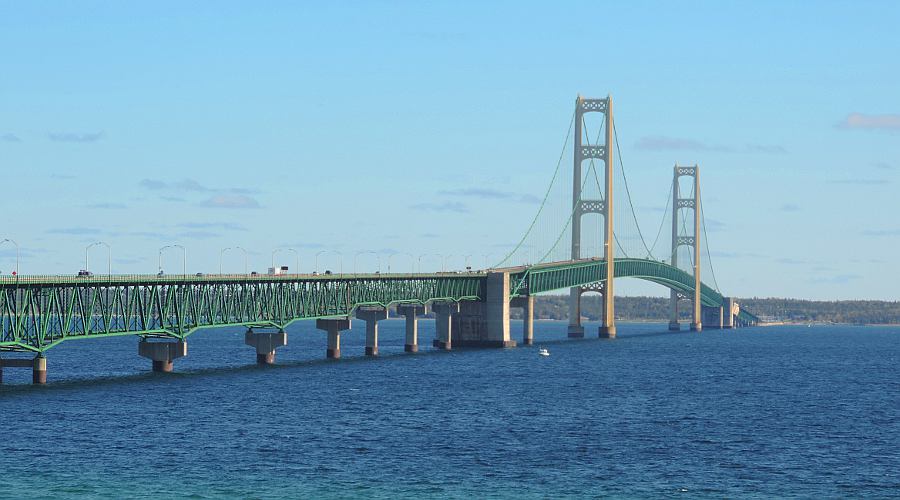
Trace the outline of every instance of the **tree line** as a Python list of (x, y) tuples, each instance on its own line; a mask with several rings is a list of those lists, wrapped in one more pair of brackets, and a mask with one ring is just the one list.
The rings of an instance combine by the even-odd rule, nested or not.
[[(900, 324), (900, 301), (858, 300), (834, 301), (818, 301), (782, 298), (754, 298), (737, 298), (738, 303), (749, 311), (767, 321), (804, 322), (826, 322), (860, 324)], [(669, 319), (669, 299), (665, 297), (615, 297), (616, 319), (633, 320), (664, 321)], [(568, 318), (568, 295), (545, 295), (535, 297), (535, 318), (562, 320)], [(594, 321), (601, 319), (601, 297), (596, 294), (582, 295), (581, 308), (582, 316)], [(681, 301), (680, 317), (686, 320), (690, 318), (691, 309), (689, 301)], [(511, 317), (521, 318), (521, 310), (511, 308)]]

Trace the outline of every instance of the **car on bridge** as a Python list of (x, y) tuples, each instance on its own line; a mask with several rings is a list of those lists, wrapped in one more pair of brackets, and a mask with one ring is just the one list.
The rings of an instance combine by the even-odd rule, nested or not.
[(87, 270), (79, 270), (77, 274), (77, 277), (89, 277), (93, 276), (93, 273)]

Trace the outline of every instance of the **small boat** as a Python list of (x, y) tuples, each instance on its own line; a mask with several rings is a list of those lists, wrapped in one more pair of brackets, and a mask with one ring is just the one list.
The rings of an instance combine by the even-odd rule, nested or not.
[(539, 355), (545, 357), (550, 355), (549, 351), (545, 348), (544, 349), (543, 347), (539, 349)]

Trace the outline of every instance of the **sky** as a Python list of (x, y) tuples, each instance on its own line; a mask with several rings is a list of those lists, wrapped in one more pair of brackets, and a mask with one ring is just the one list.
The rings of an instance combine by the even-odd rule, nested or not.
[[(614, 98), (616, 126), (637, 217), (647, 233), (657, 228), (675, 163), (700, 164), (704, 210), (711, 228), (707, 240), (720, 289), (728, 296), (900, 300), (900, 90), (900, 3), (867, 1), (651, 2), (188, 2), (0, 1), (0, 170), (4, 184), (0, 238), (18, 242), (20, 274), (74, 273), (85, 267), (86, 246), (103, 241), (89, 249), (91, 271), (121, 273), (156, 273), (162, 246), (182, 245), (187, 272), (243, 272), (245, 249), (248, 269), (264, 272), (277, 248), (276, 261), (306, 271), (325, 268), (370, 271), (390, 260), (394, 271), (408, 271), (417, 260), (424, 270), (495, 262), (525, 232), (553, 173), (577, 95)], [(666, 295), (660, 286), (622, 281), (618, 293)], [(12, 243), (0, 244), (0, 273), (10, 273), (17, 266)], [(181, 250), (172, 247), (162, 251), (166, 271), (181, 272)]]

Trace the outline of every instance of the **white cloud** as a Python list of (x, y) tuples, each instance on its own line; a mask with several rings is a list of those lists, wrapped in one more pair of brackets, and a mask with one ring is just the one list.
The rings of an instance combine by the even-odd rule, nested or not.
[(848, 115), (843, 121), (838, 124), (838, 128), (851, 129), (878, 130), (900, 130), (900, 114), (884, 114), (872, 115), (855, 112)]
[(251, 197), (243, 195), (216, 195), (200, 203), (200, 205), (205, 207), (237, 209), (253, 209), (260, 208), (260, 205), (258, 201)]

